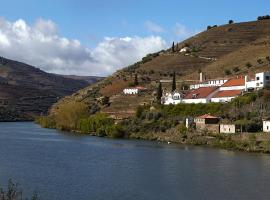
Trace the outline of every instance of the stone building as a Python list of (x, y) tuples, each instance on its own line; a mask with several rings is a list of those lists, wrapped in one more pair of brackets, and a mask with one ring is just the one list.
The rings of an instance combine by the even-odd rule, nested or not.
[(195, 118), (194, 121), (196, 125), (196, 130), (200, 132), (204, 132), (219, 133), (219, 124), (218, 124), (220, 120), (218, 117), (212, 116), (208, 114), (207, 114)]

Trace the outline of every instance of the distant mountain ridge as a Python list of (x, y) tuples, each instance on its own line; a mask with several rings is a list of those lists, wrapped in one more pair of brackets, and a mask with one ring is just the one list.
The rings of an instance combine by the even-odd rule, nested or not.
[(27, 64), (12, 60), (0, 57), (0, 121), (32, 120), (35, 116), (47, 113), (49, 107), (58, 100), (63, 97), (71, 94), (99, 80), (99, 77), (87, 77), (65, 76), (47, 73), (37, 68)]

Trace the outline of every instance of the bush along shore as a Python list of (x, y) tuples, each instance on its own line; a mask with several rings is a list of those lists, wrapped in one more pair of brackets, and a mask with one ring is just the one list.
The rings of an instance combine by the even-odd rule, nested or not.
[[(118, 121), (110, 118), (106, 115), (101, 113), (89, 114), (90, 108), (82, 102), (67, 102), (61, 105), (56, 112), (48, 116), (41, 116), (35, 121), (45, 128), (52, 128), (66, 131), (70, 131), (82, 134), (86, 134), (103, 137), (120, 138), (128, 138), (160, 141), (184, 144), (203, 145), (233, 150), (239, 150), (244, 151), (270, 153), (270, 135), (266, 133), (261, 133), (261, 126), (262, 118), (270, 115), (270, 102), (268, 101), (270, 96), (270, 90), (262, 90), (262, 91), (251, 93), (241, 96), (226, 104), (217, 103), (201, 104), (182, 104), (165, 106), (157, 104), (150, 106), (138, 106), (135, 117)], [(226, 123), (232, 123), (240, 125), (243, 133), (229, 134), (211, 133), (206, 130), (199, 132), (193, 127), (186, 129), (185, 122), (186, 117), (195, 117), (207, 113), (218, 116)]]

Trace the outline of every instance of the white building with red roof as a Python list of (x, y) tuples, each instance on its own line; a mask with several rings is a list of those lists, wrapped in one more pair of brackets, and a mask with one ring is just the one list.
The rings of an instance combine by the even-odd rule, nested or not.
[(162, 104), (167, 105), (173, 104), (174, 105), (181, 103), (182, 103), (182, 100), (184, 96), (183, 93), (175, 91), (176, 92), (168, 93), (163, 94), (162, 98), (161, 99)]
[(270, 72), (264, 72), (255, 74), (255, 79), (249, 80), (247, 76), (243, 77), (241, 76), (236, 78), (232, 78), (228, 80), (224, 79), (209, 80), (203, 82), (203, 77), (201, 72), (200, 77), (200, 84), (190, 85), (190, 91), (180, 98), (173, 99), (173, 94), (168, 95), (163, 98), (168, 99), (162, 104), (172, 104), (185, 103), (192, 104), (216, 102), (217, 103), (222, 103), (231, 102), (235, 98), (241, 95), (245, 92), (251, 90), (256, 90), (264, 88), (270, 85)]
[(219, 89), (220, 91), (231, 90), (229, 91), (238, 90), (245, 90), (246, 86), (245, 88), (245, 78), (243, 77), (237, 77), (239, 78), (234, 78), (230, 79), (222, 85)]
[(209, 103), (211, 102), (211, 98), (218, 92), (218, 87), (202, 87), (197, 89), (189, 91), (183, 99), (182, 102), (185, 103), (190, 103), (188, 104), (195, 103), (195, 104), (202, 103)]
[(222, 90), (224, 91), (219, 91), (211, 98), (211, 102), (222, 103), (231, 102), (231, 100), (241, 95), (243, 91), (241, 90)]
[(229, 80), (226, 79), (211, 79), (213, 80), (209, 80), (201, 82), (196, 84), (190, 85), (190, 89), (197, 89), (203, 87), (219, 87), (221, 86)]

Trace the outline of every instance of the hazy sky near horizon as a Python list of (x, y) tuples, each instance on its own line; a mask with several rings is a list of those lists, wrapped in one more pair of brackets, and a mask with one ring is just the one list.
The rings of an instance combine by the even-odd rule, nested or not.
[(202, 1), (196, 0), (183, 1), (177, 0), (53, 0), (42, 1), (38, 0), (10, 0), (1, 2), (0, 11), (0, 55), (36, 66), (48, 72), (83, 75), (108, 75), (120, 68), (133, 63), (149, 53), (158, 51), (171, 45), (172, 41), (180, 41), (205, 29), (207, 25), (226, 24), (231, 18), (236, 22), (256, 20), (256, 16), (270, 14), (270, 3), (266, 0), (255, 1), (241, 0), (206, 0)]

